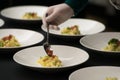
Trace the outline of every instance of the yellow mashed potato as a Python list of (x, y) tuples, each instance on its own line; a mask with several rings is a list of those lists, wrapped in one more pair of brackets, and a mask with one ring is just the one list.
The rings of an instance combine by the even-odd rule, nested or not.
[(8, 36), (6, 36), (1, 39), (0, 40), (0, 47), (15, 47), (20, 46), (20, 44), (16, 38), (14, 37), (16, 36), (10, 35)]
[(108, 45), (104, 48), (102, 48), (106, 51), (120, 51), (120, 41), (118, 39), (112, 38), (114, 39), (109, 40)]
[(106, 79), (104, 80), (119, 80), (115, 77), (106, 77)]
[(47, 56), (41, 57), (38, 61), (38, 63), (42, 65), (44, 67), (58, 67), (62, 66), (62, 64), (61, 60), (59, 60), (58, 56), (54, 55), (52, 56)]
[(28, 12), (23, 15), (23, 19), (41, 19), (41, 17), (36, 14), (38, 13), (32, 12)]
[(79, 29), (77, 25), (75, 25), (71, 27), (66, 27), (61, 30), (61, 34), (74, 35), (80, 35), (80, 33)]

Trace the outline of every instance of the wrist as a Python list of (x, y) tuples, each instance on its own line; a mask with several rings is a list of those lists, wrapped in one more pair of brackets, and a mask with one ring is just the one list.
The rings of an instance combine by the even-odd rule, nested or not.
[(88, 1), (89, 0), (65, 0), (65, 3), (68, 5), (73, 9), (75, 17), (81, 10), (83, 10), (86, 5)]
[(75, 13), (74, 12), (74, 11), (72, 7), (65, 3), (62, 4), (65, 5), (67, 10), (69, 10), (69, 13), (70, 11), (73, 15), (73, 17)]

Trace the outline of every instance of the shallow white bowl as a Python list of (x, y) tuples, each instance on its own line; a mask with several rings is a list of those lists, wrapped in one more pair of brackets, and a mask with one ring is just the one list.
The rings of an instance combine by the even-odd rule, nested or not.
[(0, 21), (0, 27), (4, 25), (4, 22), (1, 18)]
[(37, 16), (43, 17), (43, 16), (45, 13), (47, 9), (47, 7), (45, 6), (37, 6), (31, 5), (28, 5), (24, 6), (17, 6), (6, 8), (2, 10), (1, 11), (1, 15), (6, 18), (11, 19), (20, 20), (29, 21), (33, 21), (42, 20), (40, 19), (36, 19), (32, 20), (28, 19), (23, 19), (22, 16), (27, 12), (35, 12), (39, 15)]
[[(95, 34), (101, 32), (105, 30), (105, 25), (100, 22), (94, 20), (88, 19), (83, 19), (79, 18), (81, 19), (77, 18), (72, 18), (68, 20), (60, 25), (59, 26), (60, 30), (52, 30), (51, 28), (50, 32), (51, 34), (59, 36), (68, 37), (78, 37), (86, 35)], [(79, 29), (81, 33), (80, 35), (67, 35), (61, 34), (61, 30), (66, 27), (70, 27), (75, 25), (78, 25), (79, 27)], [(42, 26), (42, 30), (46, 32), (47, 31), (46, 27)]]
[(10, 48), (1, 47), (0, 49), (10, 49), (21, 48), (31, 46), (41, 42), (42, 40), (43, 42), (44, 36), (40, 33), (35, 31), (24, 29), (0, 29), (0, 38), (2, 38), (9, 35), (10, 34), (14, 35), (17, 40), (18, 40), (21, 45), (22, 46), (16, 47), (8, 47)]
[(99, 52), (105, 53), (103, 52), (110, 53), (120, 53), (120, 52), (110, 51), (104, 51), (103, 48), (106, 47), (110, 39), (115, 38), (120, 40), (120, 32), (104, 32), (96, 34), (95, 34), (82, 37), (80, 40), (80, 44), (89, 49), (92, 50)]
[(44, 50), (43, 46), (39, 46), (28, 48), (22, 50), (17, 52), (13, 57), (14, 61), (24, 66), (26, 66), (30, 68), (39, 70), (40, 71), (44, 71), (49, 73), (50, 72), (54, 72), (66, 70), (81, 64), (87, 61), (89, 57), (88, 53), (85, 51), (81, 49), (75, 47), (62, 45), (51, 45), (52, 48), (55, 56), (56, 54), (62, 62), (62, 66), (57, 68), (55, 67), (49, 68), (51, 67), (44, 67), (40, 65), (37, 61), (38, 61), (40, 57), (45, 56), (46, 54)]
[(90, 67), (84, 68), (77, 70), (70, 74), (69, 79), (70, 80), (106, 80), (106, 77), (116, 77), (117, 79), (118, 80), (120, 79), (120, 67), (110, 66), (93, 66), (95, 67)]

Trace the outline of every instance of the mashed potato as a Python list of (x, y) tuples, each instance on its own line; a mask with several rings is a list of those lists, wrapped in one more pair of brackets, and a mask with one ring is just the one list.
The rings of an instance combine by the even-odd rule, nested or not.
[(1, 39), (0, 40), (0, 47), (15, 47), (20, 46), (20, 44), (16, 38), (14, 37), (16, 36), (10, 35), (8, 36), (6, 36)]
[(23, 19), (41, 19), (41, 17), (36, 14), (38, 13), (32, 12), (28, 12), (23, 15)]
[(75, 35), (80, 35), (80, 33), (79, 29), (77, 25), (73, 25), (75, 26), (63, 28), (61, 31), (61, 35), (62, 34)]
[(103, 49), (106, 51), (120, 51), (120, 41), (118, 39), (112, 38), (113, 39), (109, 40), (108, 45)]
[(59, 60), (58, 56), (54, 55), (52, 56), (48, 56), (40, 57), (40, 60), (39, 58), (38, 63), (42, 65), (44, 67), (58, 67), (62, 66), (62, 62)]
[(106, 79), (104, 80), (119, 80), (115, 77), (106, 77)]

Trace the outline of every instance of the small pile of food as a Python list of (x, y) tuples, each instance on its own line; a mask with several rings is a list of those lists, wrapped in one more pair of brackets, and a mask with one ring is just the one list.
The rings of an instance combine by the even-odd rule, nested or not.
[(38, 13), (32, 12), (27, 12), (23, 15), (23, 19), (31, 19), (29, 20), (34, 19), (41, 19), (41, 17), (36, 14)]
[(67, 27), (66, 27), (61, 30), (61, 34), (74, 35), (80, 35), (80, 31), (78, 27), (78, 25), (73, 25), (75, 26)]
[(62, 61), (57, 57), (59, 56), (53, 55), (53, 54), (51, 50), (48, 52), (50, 52), (49, 55), (48, 55), (41, 57), (40, 58), (38, 61), (38, 63), (42, 65), (44, 67), (58, 67), (62, 66)]
[(42, 66), (47, 67), (58, 67), (62, 66), (61, 63), (61, 62), (58, 57), (59, 56), (53, 55), (55, 56), (46, 56), (42, 57), (38, 60), (38, 64), (39, 62)]
[(14, 37), (16, 36), (11, 35), (7, 35), (9, 36), (6, 36), (1, 39), (0, 40), (0, 47), (15, 47), (20, 46), (20, 44), (16, 38)]
[(117, 77), (106, 77), (106, 79), (104, 80), (118, 80)]
[(108, 45), (103, 49), (106, 51), (120, 51), (120, 41), (118, 39), (114, 38), (113, 37), (110, 41), (109, 39)]

